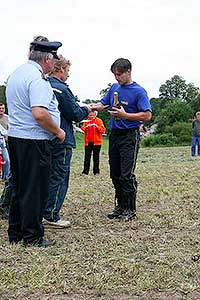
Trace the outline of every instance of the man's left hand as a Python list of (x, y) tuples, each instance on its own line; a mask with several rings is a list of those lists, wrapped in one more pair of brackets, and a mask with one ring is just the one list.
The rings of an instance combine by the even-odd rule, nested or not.
[(126, 116), (127, 114), (122, 106), (120, 108), (112, 107), (112, 111), (108, 110), (110, 111), (108, 111), (112, 116), (124, 119), (126, 119)]

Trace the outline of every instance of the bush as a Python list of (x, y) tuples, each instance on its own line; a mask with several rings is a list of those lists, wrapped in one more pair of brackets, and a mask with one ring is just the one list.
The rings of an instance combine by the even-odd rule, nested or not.
[(163, 134), (159, 134), (152, 136), (146, 137), (142, 140), (141, 145), (145, 147), (151, 147), (160, 145), (167, 146), (188, 145), (190, 145), (191, 141), (191, 121), (190, 123), (186, 122), (176, 122), (170, 126), (166, 126), (165, 130)]
[(169, 125), (171, 127), (178, 122), (179, 123), (187, 123), (187, 122), (192, 116), (192, 112), (191, 108), (188, 103), (183, 102), (179, 99), (177, 99), (167, 104), (166, 106), (160, 113), (157, 117), (155, 122), (158, 124), (157, 129), (157, 133), (160, 134), (167, 132), (167, 126), (169, 129)]
[(141, 145), (145, 147), (149, 147), (160, 146), (173, 146), (177, 144), (177, 138), (170, 133), (168, 134), (163, 134), (152, 136), (146, 137), (142, 140)]
[(191, 130), (192, 132), (191, 126), (192, 128), (191, 123), (185, 122), (176, 122), (171, 126), (167, 126), (165, 130), (165, 133), (172, 133), (177, 139), (177, 143), (180, 144), (184, 144), (189, 145), (191, 142)]

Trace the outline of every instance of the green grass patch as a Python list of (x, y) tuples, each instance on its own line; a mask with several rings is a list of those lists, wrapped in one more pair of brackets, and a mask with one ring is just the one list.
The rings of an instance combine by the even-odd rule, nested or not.
[(199, 230), (200, 226), (199, 216), (200, 210), (199, 198), (200, 190), (200, 175), (199, 170), (200, 158), (190, 158), (190, 147), (162, 148), (141, 148), (140, 150), (136, 172), (138, 183), (137, 219), (129, 222), (110, 221), (106, 216), (113, 207), (113, 200), (114, 192), (109, 175), (107, 148), (107, 139), (104, 139), (101, 155), (101, 173), (99, 177), (92, 176), (92, 172), (87, 176), (81, 175), (83, 165), (84, 151), (81, 147), (74, 151), (72, 162), (69, 193), (62, 210), (63, 218), (71, 221), (71, 228), (60, 230), (51, 229), (47, 228), (45, 232), (47, 238), (56, 239), (57, 245), (48, 249), (39, 249), (33, 247), (25, 248), (20, 245), (16, 246), (10, 246), (7, 241), (7, 224), (4, 220), (0, 220), (0, 299), (35, 299), (52, 300), (73, 299), (138, 300), (163, 300), (200, 299), (200, 260), (193, 260), (193, 256), (200, 254)]

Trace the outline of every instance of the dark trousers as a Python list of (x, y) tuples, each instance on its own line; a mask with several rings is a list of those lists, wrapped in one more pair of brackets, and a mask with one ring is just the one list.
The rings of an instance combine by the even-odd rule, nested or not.
[(42, 223), (43, 212), (48, 196), (48, 191), (50, 171), (51, 154), (49, 142), (46, 140), (34, 140), (9, 137), (8, 140), (10, 152), (11, 167), (13, 186), (9, 217), (9, 221), (8, 234), (10, 242), (17, 242), (23, 239), (24, 243), (33, 243), (42, 240), (44, 233), (44, 229)]
[(49, 187), (49, 191), (48, 200), (44, 212), (44, 218), (50, 221), (57, 222), (60, 218), (60, 211), (67, 193), (69, 183), (70, 169), (70, 165), (72, 154), (72, 149), (63, 147), (60, 145), (52, 146), (52, 164), (50, 180)]
[(122, 195), (122, 197), (131, 197), (135, 201), (137, 190), (137, 184), (136, 177), (134, 173), (136, 165), (137, 156), (139, 148), (139, 142), (140, 138), (139, 133), (137, 129), (126, 129), (120, 130), (116, 129), (111, 131), (109, 138), (109, 154), (110, 174), (114, 187), (115, 187), (116, 195)]
[(91, 157), (93, 151), (93, 175), (101, 173), (100, 172), (99, 165), (99, 160), (101, 145), (94, 145), (94, 143), (90, 142), (89, 141), (88, 146), (85, 146), (85, 151), (84, 164), (84, 168), (83, 172), (84, 174), (88, 174), (89, 173)]

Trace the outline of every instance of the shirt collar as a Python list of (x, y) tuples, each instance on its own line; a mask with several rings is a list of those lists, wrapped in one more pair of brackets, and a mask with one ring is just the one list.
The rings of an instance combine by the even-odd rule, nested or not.
[(42, 67), (36, 62), (32, 60), (28, 60), (28, 63), (33, 65), (34, 66), (40, 71), (43, 73)]
[(56, 77), (52, 76), (49, 76), (49, 79), (52, 78), (55, 80), (56, 80), (61, 83), (66, 85), (68, 88), (68, 84), (60, 79)]

